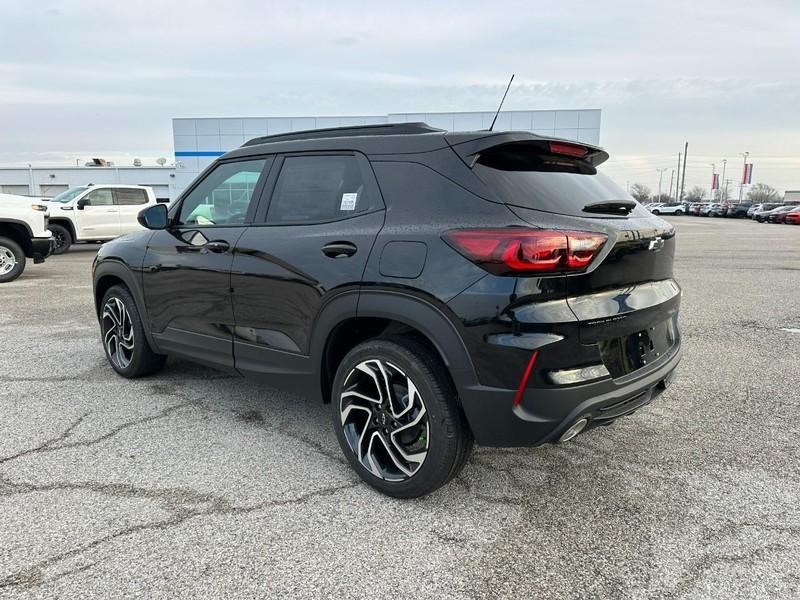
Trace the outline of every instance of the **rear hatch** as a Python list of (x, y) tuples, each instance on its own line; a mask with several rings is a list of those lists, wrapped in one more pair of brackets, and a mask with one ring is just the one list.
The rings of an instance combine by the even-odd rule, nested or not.
[(516, 140), (484, 148), (468, 156), (462, 156), (485, 187), (484, 193), (491, 194), (527, 223), (538, 228), (595, 232), (607, 235), (607, 241), (588, 267), (581, 272), (566, 274), (567, 302), (580, 323), (580, 341), (585, 344), (596, 344), (612, 377), (618, 378), (658, 361), (671, 352), (678, 340), (677, 315), (681, 291), (673, 279), (675, 232), (669, 223), (652, 214), (596, 168), (608, 156), (599, 148), (532, 137), (528, 140)]

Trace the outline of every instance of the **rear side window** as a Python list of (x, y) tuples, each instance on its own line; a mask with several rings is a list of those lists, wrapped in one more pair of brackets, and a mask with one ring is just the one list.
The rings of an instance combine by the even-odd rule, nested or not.
[(627, 192), (602, 173), (598, 173), (595, 167), (585, 161), (538, 152), (529, 146), (512, 144), (507, 144), (482, 153), (473, 169), (475, 173), (497, 196), (504, 203), (537, 210), (568, 215), (597, 217), (602, 215), (584, 213), (583, 208), (590, 204), (609, 201), (634, 200)]
[(328, 156), (290, 156), (285, 158), (273, 192), (266, 220), (270, 223), (306, 223), (330, 221), (347, 218), (364, 212), (370, 209), (372, 204), (358, 159), (351, 155), (332, 155)]
[(148, 200), (146, 192), (142, 189), (126, 188), (120, 188), (115, 190), (116, 199), (118, 205), (135, 205), (146, 204)]

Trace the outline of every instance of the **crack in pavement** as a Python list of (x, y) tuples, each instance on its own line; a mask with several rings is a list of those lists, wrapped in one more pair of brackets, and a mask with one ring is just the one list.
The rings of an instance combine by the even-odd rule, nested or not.
[(772, 552), (777, 551), (785, 551), (789, 549), (783, 544), (776, 543), (770, 543), (745, 553), (739, 554), (721, 554), (715, 555), (710, 553), (703, 556), (694, 563), (688, 570), (687, 574), (683, 576), (673, 590), (675, 597), (681, 597), (688, 593), (697, 582), (703, 577), (704, 573), (715, 566), (726, 564), (732, 564), (754, 560), (760, 560)]
[(183, 488), (145, 488), (125, 483), (102, 483), (89, 481), (81, 482), (55, 482), (40, 484), (13, 481), (0, 475), (0, 497), (5, 497), (42, 492), (61, 491), (87, 491), (118, 498), (136, 498), (160, 501), (166, 510), (179, 513), (186, 509), (186, 505), (202, 505), (206, 504), (219, 507), (224, 507), (230, 504), (226, 498), (214, 494), (198, 492), (194, 490)]
[(47, 440), (38, 446), (21, 451), (6, 457), (0, 457), (0, 465), (26, 456), (51, 452), (80, 447), (89, 447), (103, 442), (127, 429), (164, 418), (179, 410), (188, 406), (203, 406), (196, 400), (170, 406), (155, 414), (121, 423), (102, 435), (93, 439), (62, 443), (71, 436), (73, 432), (91, 412), (86, 412), (73, 422), (66, 429), (56, 436)]
[[(219, 505), (212, 504), (205, 508), (182, 511), (167, 519), (134, 525), (121, 529), (82, 545), (30, 565), (11, 574), (0, 580), (0, 589), (18, 587), (37, 587), (55, 580), (45, 579), (45, 573), (48, 568), (65, 560), (79, 556), (95, 548), (112, 541), (144, 532), (165, 530), (182, 524), (194, 518), (205, 516), (223, 516), (247, 514), (266, 509), (291, 505), (302, 505), (316, 498), (330, 496), (344, 490), (353, 488), (361, 484), (360, 479), (343, 484), (310, 491), (295, 497), (281, 500), (271, 500), (247, 506), (232, 506), (226, 499)], [(98, 564), (99, 560), (88, 567)]]

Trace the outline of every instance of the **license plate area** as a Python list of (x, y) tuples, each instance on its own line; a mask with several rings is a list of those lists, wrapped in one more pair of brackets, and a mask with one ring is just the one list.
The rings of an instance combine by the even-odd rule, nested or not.
[(669, 319), (648, 328), (620, 337), (597, 341), (602, 359), (612, 378), (622, 377), (647, 366), (655, 362), (668, 353), (677, 341), (677, 332), (673, 319)]

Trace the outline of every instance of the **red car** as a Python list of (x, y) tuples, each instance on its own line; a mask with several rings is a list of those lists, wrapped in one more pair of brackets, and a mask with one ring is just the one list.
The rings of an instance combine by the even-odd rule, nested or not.
[(784, 223), (789, 224), (800, 225), (800, 207), (799, 207), (785, 214), (783, 221)]
[(765, 220), (769, 223), (783, 223), (785, 215), (795, 210), (796, 207), (787, 205), (774, 210), (769, 212)]

